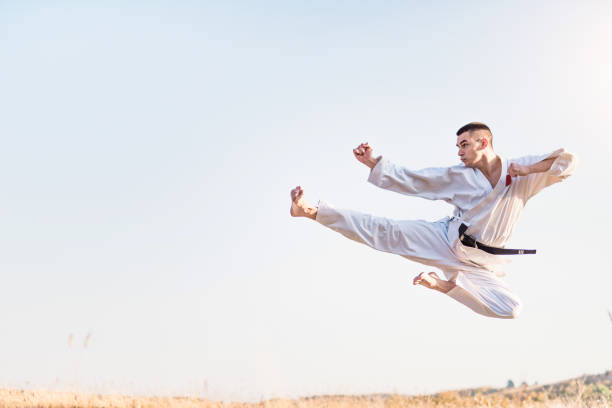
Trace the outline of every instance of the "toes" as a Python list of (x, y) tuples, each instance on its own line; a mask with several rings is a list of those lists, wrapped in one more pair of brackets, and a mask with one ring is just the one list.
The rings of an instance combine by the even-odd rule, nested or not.
[[(292, 207), (295, 205), (295, 206), (299, 207), (301, 206), (300, 201), (304, 195), (304, 190), (299, 186), (295, 187), (292, 191), (291, 189), (291, 194), (290, 194), (292, 202)], [(292, 214), (294, 216), (294, 212), (292, 208)]]
[(290, 195), (292, 200), (294, 201), (302, 195), (303, 195), (303, 189), (299, 186), (295, 187), (297, 188), (292, 189)]
[(416, 285), (421, 283), (422, 281), (423, 272), (422, 272), (413, 279), (413, 285)]

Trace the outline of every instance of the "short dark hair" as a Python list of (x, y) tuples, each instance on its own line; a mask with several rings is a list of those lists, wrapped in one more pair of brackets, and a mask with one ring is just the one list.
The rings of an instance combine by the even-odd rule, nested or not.
[(470, 122), (459, 129), (456, 134), (458, 136), (465, 132), (470, 132), (470, 137), (473, 131), (485, 130), (488, 133), (483, 136), (487, 138), (492, 149), (493, 144), (492, 140), (493, 138), (492, 133), (489, 127), (485, 124), (481, 122)]
[(459, 129), (456, 134), (458, 136), (463, 133), (468, 131), (481, 130), (479, 129), (486, 130), (491, 134), (493, 134), (492, 133), (489, 127), (485, 124), (481, 122), (470, 122)]

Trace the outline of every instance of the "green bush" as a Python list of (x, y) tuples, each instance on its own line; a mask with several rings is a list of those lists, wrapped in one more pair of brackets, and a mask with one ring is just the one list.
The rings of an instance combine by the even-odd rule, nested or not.
[(600, 383), (590, 384), (585, 391), (584, 395), (585, 399), (592, 399), (612, 401), (612, 390), (610, 387)]

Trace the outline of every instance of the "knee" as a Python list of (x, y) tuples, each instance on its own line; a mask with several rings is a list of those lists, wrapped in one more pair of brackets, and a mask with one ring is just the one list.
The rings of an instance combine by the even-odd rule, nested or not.
[(513, 301), (508, 303), (503, 309), (500, 313), (496, 313), (500, 318), (507, 319), (516, 319), (519, 315), (522, 309), (522, 305), (519, 300), (513, 299)]
[(518, 302), (516, 306), (512, 309), (510, 318), (514, 319), (518, 317), (522, 309), (522, 306), (520, 302)]
[(516, 318), (518, 317), (521, 312), (522, 308), (522, 301), (515, 296), (512, 296), (512, 303), (511, 301), (512, 306), (510, 312), (511, 318), (515, 319)]

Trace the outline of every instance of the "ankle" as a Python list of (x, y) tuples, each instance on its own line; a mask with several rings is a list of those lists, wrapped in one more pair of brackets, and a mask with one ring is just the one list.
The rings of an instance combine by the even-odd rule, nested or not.
[(436, 279), (436, 284), (435, 289), (443, 293), (446, 293), (453, 289), (456, 285), (454, 282), (440, 279)]
[(312, 219), (315, 220), (318, 212), (318, 209), (319, 208), (308, 205), (304, 210), (306, 214), (307, 217)]

